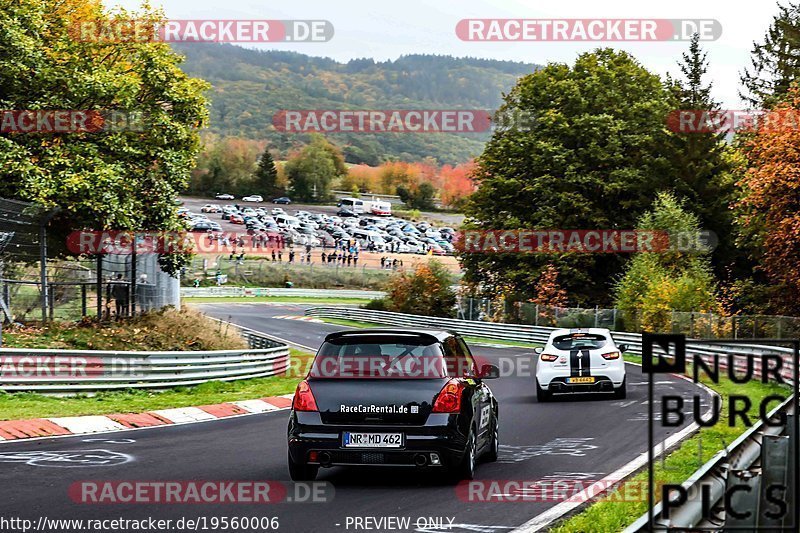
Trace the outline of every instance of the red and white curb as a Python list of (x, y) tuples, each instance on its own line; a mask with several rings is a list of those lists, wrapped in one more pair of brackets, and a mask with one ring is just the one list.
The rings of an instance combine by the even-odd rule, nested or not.
[(111, 432), (160, 426), (176, 425), (207, 421), (235, 416), (241, 416), (288, 409), (292, 404), (293, 393), (279, 396), (209, 405), (156, 410), (142, 413), (129, 413), (68, 417), (57, 417), (22, 420), (0, 421), (0, 441), (10, 441), (34, 438), (41, 438)]
[(278, 319), (293, 320), (309, 322), (316, 323), (323, 323), (324, 321), (320, 319), (314, 317), (301, 315), (277, 315), (270, 318)]

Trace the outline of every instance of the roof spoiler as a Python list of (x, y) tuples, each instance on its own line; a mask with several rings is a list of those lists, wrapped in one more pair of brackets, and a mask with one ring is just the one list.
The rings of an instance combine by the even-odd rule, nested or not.
[(438, 338), (433, 334), (427, 332), (413, 331), (394, 329), (361, 329), (359, 330), (348, 330), (336, 332), (328, 334), (325, 338), (326, 341), (348, 337), (353, 337), (369, 335), (397, 335), (419, 337), (438, 341)]

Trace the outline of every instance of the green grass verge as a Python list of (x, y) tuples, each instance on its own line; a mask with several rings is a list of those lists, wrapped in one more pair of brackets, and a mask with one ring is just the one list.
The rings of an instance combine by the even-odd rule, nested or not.
[(286, 376), (263, 378), (226, 382), (214, 381), (195, 386), (178, 387), (163, 391), (152, 391), (137, 389), (103, 392), (90, 396), (86, 395), (63, 397), (50, 396), (34, 393), (0, 393), (0, 420), (28, 419), (33, 418), (110, 414), (115, 413), (134, 413), (160, 409), (213, 404), (293, 393), (311, 354), (290, 348), (292, 366), (299, 370)]
[(321, 304), (334, 305), (349, 304), (364, 305), (371, 300), (362, 298), (316, 297), (286, 297), (282, 296), (280, 297), (195, 297), (183, 298), (182, 302), (187, 304), (198, 303), (282, 303), (305, 304)]
[[(771, 394), (790, 395), (788, 387), (773, 384), (763, 384), (759, 382), (736, 384), (721, 376), (718, 385), (701, 376), (701, 382), (722, 396), (720, 422), (713, 427), (703, 428), (693, 436), (683, 441), (677, 449), (670, 453), (663, 461), (659, 459), (655, 465), (654, 474), (657, 483), (679, 484), (686, 480), (703, 464), (709, 460), (719, 451), (731, 443), (747, 429), (737, 417), (735, 426), (731, 427), (727, 425), (727, 399), (731, 394), (746, 395), (751, 399), (753, 407), (749, 412), (752, 422), (758, 421), (758, 411), (761, 400)], [(620, 531), (632, 523), (647, 511), (647, 501), (626, 501), (621, 492), (615, 490), (584, 510), (549, 529), (552, 533), (580, 533)], [(627, 479), (635, 485), (647, 483), (648, 475), (646, 470)], [(769, 409), (773, 408), (778, 404), (770, 402)], [(630, 357), (640, 363), (642, 359)]]

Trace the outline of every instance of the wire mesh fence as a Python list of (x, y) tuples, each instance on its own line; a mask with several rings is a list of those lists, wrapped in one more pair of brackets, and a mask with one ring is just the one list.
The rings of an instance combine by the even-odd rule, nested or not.
[(179, 305), (179, 282), (161, 270), (156, 254), (125, 253), (70, 257), (64, 255), (63, 247), (48, 246), (48, 224), (57, 210), (46, 210), (33, 204), (0, 198), (0, 323), (60, 320), (76, 320), (86, 317), (104, 318), (121, 317), (171, 305)]
[(693, 338), (773, 339), (792, 339), (800, 335), (800, 318), (774, 315), (745, 315), (723, 316), (712, 313), (665, 311), (659, 316), (651, 314), (645, 317), (640, 313), (611, 308), (587, 308), (550, 306), (518, 301), (504, 301), (499, 304), (487, 298), (467, 298), (459, 298), (456, 317), (467, 320), (486, 321), (566, 328), (584, 328), (597, 327), (620, 331), (638, 332), (644, 330), (663, 333), (681, 333)]

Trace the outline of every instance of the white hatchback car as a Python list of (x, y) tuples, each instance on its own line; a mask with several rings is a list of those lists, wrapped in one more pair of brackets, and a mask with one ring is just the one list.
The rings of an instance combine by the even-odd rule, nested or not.
[(552, 332), (545, 346), (534, 350), (537, 355), (536, 380), (537, 398), (539, 402), (546, 402), (556, 393), (612, 392), (616, 398), (626, 398), (626, 376), (625, 365), (622, 355), (628, 348), (623, 344), (617, 345), (608, 329), (600, 328), (585, 328), (581, 329), (557, 329)]

